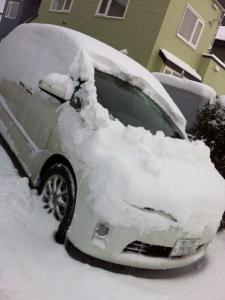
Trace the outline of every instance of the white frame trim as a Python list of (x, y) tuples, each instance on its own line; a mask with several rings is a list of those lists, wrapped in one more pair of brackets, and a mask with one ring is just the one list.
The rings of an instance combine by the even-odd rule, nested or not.
[[(20, 2), (16, 1), (9, 1), (8, 3), (4, 17), (10, 19), (15, 19), (13, 20), (17, 19), (18, 14), (20, 6)], [(11, 10), (12, 4), (16, 4), (15, 3), (18, 5), (18, 9), (16, 17), (10, 17), (8, 13), (12, 11)]]
[(114, 19), (119, 19), (121, 20), (125, 18), (127, 11), (129, 6), (130, 0), (128, 0), (124, 13), (123, 17), (112, 16), (108, 16), (109, 9), (113, 0), (108, 0), (108, 2), (104, 15), (103, 13), (99, 13), (99, 10), (103, 1), (104, 0), (99, 0), (99, 1), (96, 11), (95, 16), (100, 17), (102, 17)]
[[(197, 48), (198, 44), (204, 29), (205, 24), (205, 20), (194, 10), (190, 4), (188, 4), (186, 8), (180, 24), (177, 32), (177, 36), (192, 48), (195, 49)], [(187, 10), (188, 8), (198, 19), (195, 25), (193, 30), (189, 41), (186, 40), (179, 32), (183, 23)], [(197, 27), (199, 23), (199, 22), (203, 25), (195, 45), (192, 43), (191, 42), (193, 38), (196, 31)]]
[(49, 10), (50, 12), (65, 13), (70, 13), (73, 5), (74, 0), (71, 0), (71, 2), (70, 6), (68, 10), (64, 10), (65, 4), (66, 4), (66, 0), (64, 0), (63, 10), (62, 8), (62, 10), (58, 10), (52, 9), (53, 5), (53, 4), (55, 0), (52, 0), (51, 3)]

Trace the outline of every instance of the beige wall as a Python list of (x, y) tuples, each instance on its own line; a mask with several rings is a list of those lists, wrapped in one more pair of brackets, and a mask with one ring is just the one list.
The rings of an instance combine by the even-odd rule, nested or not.
[(199, 70), (201, 75), (203, 79), (203, 82), (211, 86), (216, 90), (218, 96), (219, 95), (224, 95), (225, 93), (225, 69), (216, 62), (211, 58), (207, 57), (202, 57), (201, 66)]

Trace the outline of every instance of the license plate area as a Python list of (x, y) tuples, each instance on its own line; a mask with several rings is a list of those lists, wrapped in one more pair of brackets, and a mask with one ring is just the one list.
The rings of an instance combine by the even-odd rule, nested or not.
[(195, 253), (199, 244), (199, 239), (181, 239), (177, 240), (170, 254), (171, 258), (172, 257), (186, 256), (191, 255)]

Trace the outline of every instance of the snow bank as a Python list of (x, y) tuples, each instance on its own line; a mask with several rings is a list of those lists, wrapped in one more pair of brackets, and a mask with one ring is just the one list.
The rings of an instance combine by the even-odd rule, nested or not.
[[(51, 73), (68, 74), (70, 68), (70, 74), (75, 72), (79, 76), (78, 70), (81, 63), (77, 58), (83, 56), (88, 63), (91, 63), (92, 67), (104, 72), (114, 75), (140, 88), (157, 103), (162, 107), (177, 125), (184, 134), (186, 122), (183, 116), (165, 90), (149, 71), (127, 56), (105, 44), (88, 36), (73, 30), (53, 25), (37, 24), (24, 24), (19, 26), (0, 43), (0, 69), (5, 71), (0, 73), (0, 81), (4, 78), (9, 80), (18, 82), (21, 81), (32, 91), (39, 91), (38, 86), (39, 80)], [(17, 56), (14, 52), (15, 47), (17, 50)], [(76, 60), (79, 64), (74, 64)], [(74, 80), (79, 79), (74, 77)]]

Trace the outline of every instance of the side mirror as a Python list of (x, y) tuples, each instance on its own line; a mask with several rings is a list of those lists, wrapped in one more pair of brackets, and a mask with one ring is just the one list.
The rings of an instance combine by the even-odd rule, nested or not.
[(58, 99), (61, 103), (65, 102), (71, 99), (73, 95), (74, 90), (74, 86), (73, 81), (68, 75), (65, 75), (54, 73), (48, 75), (39, 81), (39, 88), (43, 91)]

